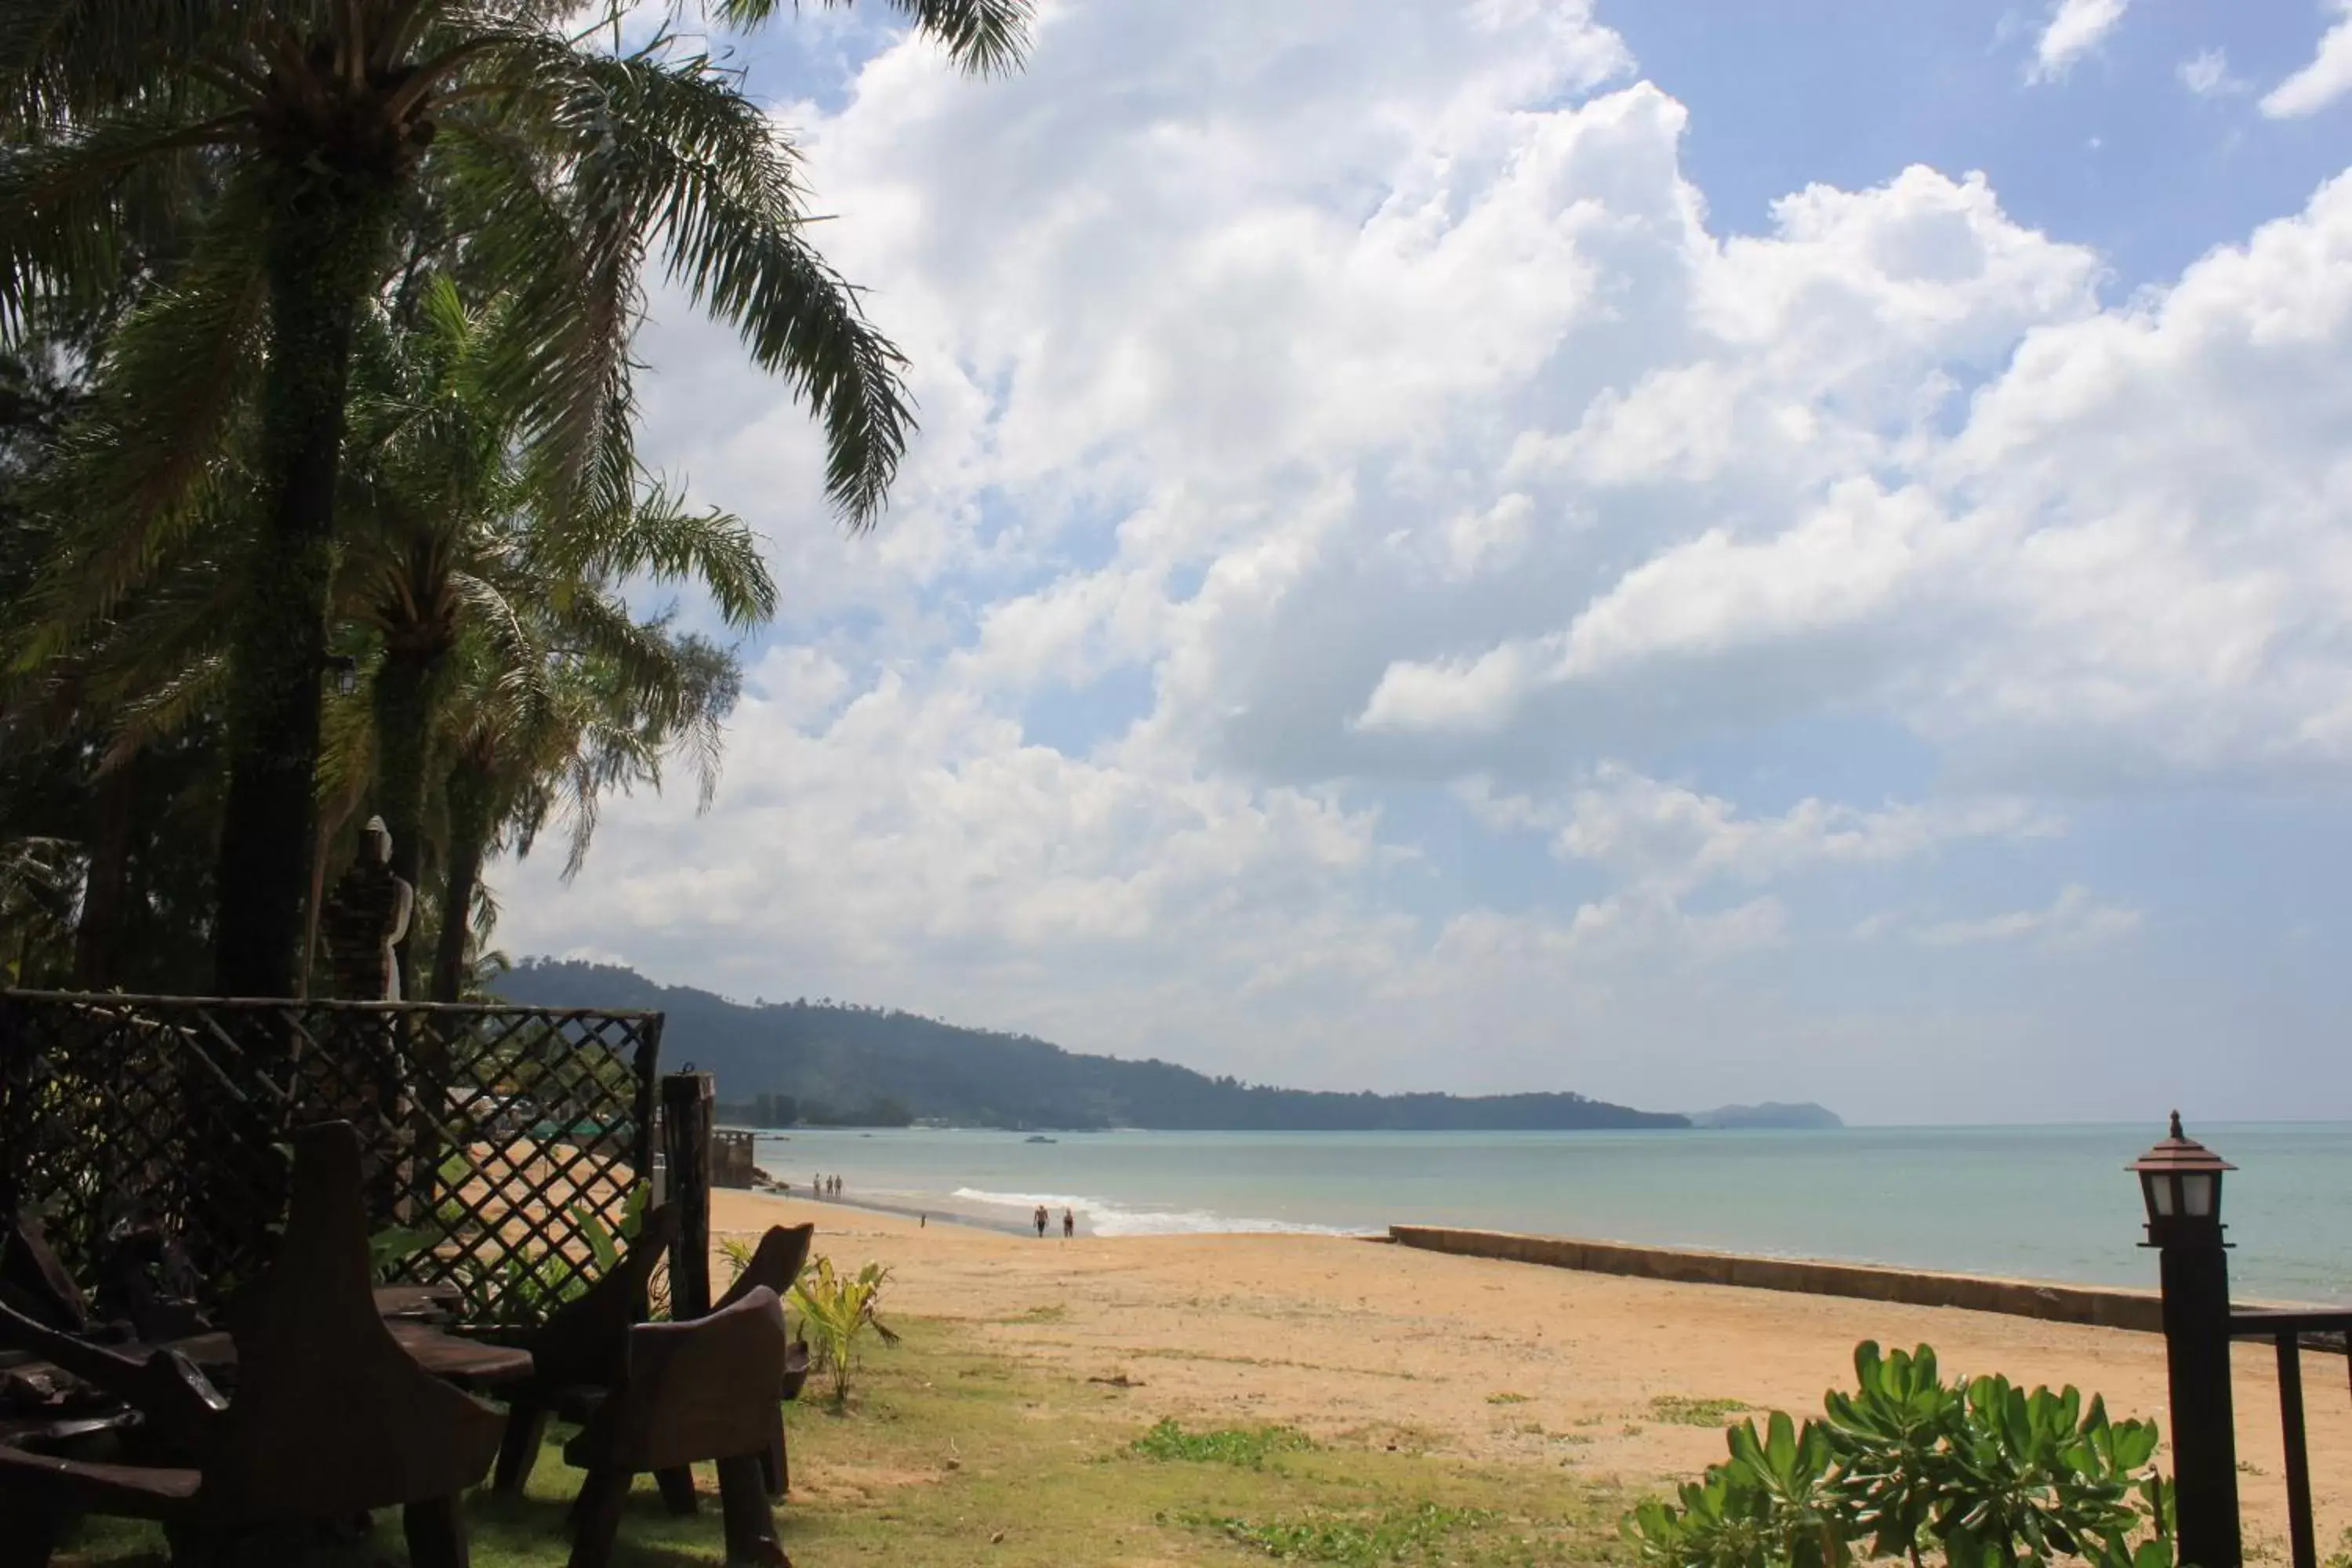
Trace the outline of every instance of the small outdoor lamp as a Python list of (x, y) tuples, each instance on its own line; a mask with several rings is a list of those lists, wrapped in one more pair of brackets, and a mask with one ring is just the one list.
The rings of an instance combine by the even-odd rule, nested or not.
[(2220, 1219), (2222, 1173), (2237, 1169), (2184, 1133), (2179, 1111), (2171, 1113), (2168, 1136), (2127, 1167), (2139, 1176), (2147, 1215), (2147, 1246), (2156, 1247), (2202, 1241), (2218, 1245), (2223, 1227)]
[(2161, 1318), (2167, 1346), (2179, 1560), (2207, 1568), (2239, 1568), (2242, 1562), (2230, 1360), (2231, 1307), (2221, 1208), (2222, 1174), (2236, 1168), (2186, 1134), (2175, 1110), (2167, 1137), (2128, 1167), (2140, 1180), (2147, 1214), (2146, 1246), (2158, 1250), (2162, 1297)]

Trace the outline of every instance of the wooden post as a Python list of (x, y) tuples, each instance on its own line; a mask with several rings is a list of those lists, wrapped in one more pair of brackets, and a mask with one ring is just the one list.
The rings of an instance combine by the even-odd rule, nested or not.
[(679, 1220), (669, 1261), (672, 1319), (683, 1322), (708, 1315), (711, 1302), (709, 1269), (711, 1169), (711, 1136), (714, 1109), (714, 1079), (709, 1072), (689, 1070), (663, 1076), (662, 1084), (664, 1142), (667, 1159), (667, 1201), (676, 1206)]
[(2210, 1235), (2169, 1237), (2159, 1249), (2163, 1329), (2167, 1342), (2179, 1560), (2200, 1568), (2240, 1568), (2242, 1562), (2231, 1377), (2231, 1311), (2226, 1254), (2216, 1225)]
[(2290, 1555), (2295, 1568), (2316, 1568), (2317, 1562), (2303, 1394), (2299, 1332), (2281, 1332), (2275, 1340), (2279, 1390), (2282, 1405), (2286, 1485), (2290, 1529)]

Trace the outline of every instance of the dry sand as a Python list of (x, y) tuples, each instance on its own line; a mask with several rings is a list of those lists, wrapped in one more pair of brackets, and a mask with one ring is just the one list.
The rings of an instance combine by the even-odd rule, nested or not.
[[(1008, 1355), (1045, 1359), (1081, 1376), (1134, 1379), (1138, 1422), (1293, 1423), (1320, 1436), (1394, 1441), (1486, 1458), (1559, 1464), (1638, 1484), (1691, 1477), (1723, 1453), (1720, 1431), (1657, 1420), (1654, 1398), (1725, 1399), (1816, 1415), (1825, 1387), (1849, 1384), (1854, 1343), (1934, 1344), (1946, 1371), (2000, 1372), (2021, 1383), (2070, 1384), (2104, 1395), (2114, 1414), (2166, 1417), (2164, 1348), (2158, 1336), (1974, 1312), (1604, 1276), (1313, 1235), (1035, 1239), (813, 1202), (721, 1191), (713, 1215), (717, 1234), (752, 1237), (770, 1224), (816, 1221), (819, 1250), (852, 1267), (876, 1258), (894, 1269), (889, 1305), (904, 1315), (958, 1321)], [(2261, 1344), (2239, 1347), (2235, 1392), (2250, 1558), (2286, 1555), (2282, 1449), (2273, 1352)], [(2352, 1521), (2352, 1407), (2345, 1357), (2305, 1353), (2303, 1366), (2322, 1555)]]

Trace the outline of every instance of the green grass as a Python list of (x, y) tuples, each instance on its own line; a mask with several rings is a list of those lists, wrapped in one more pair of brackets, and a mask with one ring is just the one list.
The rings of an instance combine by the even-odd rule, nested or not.
[(1494, 1516), (1486, 1510), (1454, 1509), (1425, 1501), (1411, 1509), (1393, 1509), (1364, 1516), (1279, 1519), (1261, 1523), (1230, 1518), (1200, 1521), (1234, 1540), (1280, 1561), (1338, 1564), (1366, 1564), (1438, 1561), (1437, 1553), (1465, 1530), (1490, 1522)]
[(1004, 1321), (1014, 1323), (1055, 1324), (1066, 1321), (1068, 1317), (1067, 1308), (1057, 1304), (1048, 1304), (1031, 1307), (1017, 1316)]
[(1664, 1424), (1707, 1427), (1722, 1427), (1730, 1424), (1731, 1417), (1752, 1408), (1740, 1400), (1727, 1398), (1698, 1398), (1665, 1394), (1651, 1399), (1649, 1406), (1652, 1418)]
[(1145, 1458), (1164, 1460), (1218, 1463), (1261, 1469), (1270, 1455), (1309, 1450), (1316, 1446), (1307, 1435), (1295, 1427), (1277, 1426), (1187, 1432), (1174, 1418), (1164, 1418), (1131, 1444), (1131, 1452)]
[[(1614, 1526), (1629, 1498), (1561, 1468), (1556, 1458), (1473, 1461), (1398, 1436), (1416, 1413), (1409, 1387), (1398, 1387), (1389, 1425), (1301, 1446), (1289, 1428), (1162, 1422), (1160, 1400), (1184, 1383), (1180, 1356), (1146, 1389), (1087, 1383), (1080, 1372), (993, 1349), (973, 1326), (918, 1320), (902, 1323), (904, 1344), (871, 1353), (846, 1413), (836, 1415), (814, 1405), (786, 1407), (794, 1494), (777, 1509), (782, 1544), (802, 1568), (850, 1564), (915, 1568), (1058, 1568), (1063, 1564), (1449, 1563), (1473, 1568), (1629, 1562)], [(581, 1477), (561, 1462), (561, 1426), (552, 1433), (525, 1499), (507, 1504), (478, 1494), (468, 1506), (476, 1568), (562, 1568), (568, 1552), (562, 1517)], [(682, 1521), (666, 1516), (648, 1478), (634, 1490), (614, 1559), (617, 1568), (713, 1568), (722, 1561), (714, 1477), (701, 1468), (702, 1513)], [(99, 1523), (57, 1561), (58, 1568), (163, 1568), (161, 1539), (142, 1525)], [(398, 1520), (382, 1513), (357, 1564), (403, 1564)]]

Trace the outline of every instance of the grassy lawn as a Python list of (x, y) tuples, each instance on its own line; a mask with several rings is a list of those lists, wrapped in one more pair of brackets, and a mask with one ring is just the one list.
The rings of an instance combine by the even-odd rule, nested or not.
[[(1087, 1382), (983, 1349), (957, 1325), (909, 1321), (900, 1347), (873, 1352), (848, 1413), (833, 1415), (821, 1402), (787, 1409), (795, 1492), (779, 1511), (782, 1542), (799, 1568), (864, 1563), (909, 1568), (1126, 1563), (1551, 1564), (1625, 1561), (1613, 1524), (1624, 1502), (1557, 1463), (1478, 1464), (1419, 1451), (1394, 1431), (1317, 1442), (1286, 1427), (1230, 1428), (1158, 1422), (1139, 1391)], [(562, 1512), (580, 1477), (561, 1463), (559, 1428), (534, 1477), (530, 1498), (509, 1507), (481, 1496), (473, 1502), (474, 1562), (482, 1568), (559, 1568), (566, 1557)], [(665, 1516), (648, 1477), (640, 1479), (614, 1561), (639, 1568), (677, 1568), (721, 1561), (715, 1479), (705, 1470), (703, 1513), (683, 1521)], [(134, 1525), (98, 1525), (58, 1563), (128, 1568), (163, 1563), (158, 1539)], [(385, 1516), (352, 1563), (403, 1563), (396, 1522)], [(1154, 1364), (1151, 1378), (1181, 1379), (1181, 1362)], [(1401, 1389), (1397, 1418), (1410, 1432), (1410, 1391)]]

